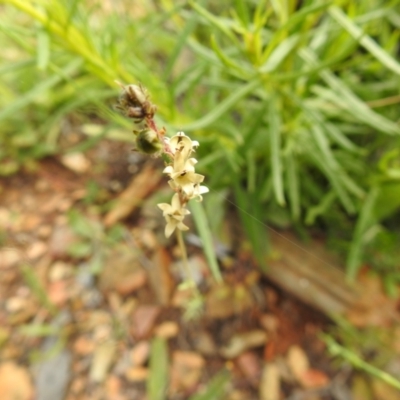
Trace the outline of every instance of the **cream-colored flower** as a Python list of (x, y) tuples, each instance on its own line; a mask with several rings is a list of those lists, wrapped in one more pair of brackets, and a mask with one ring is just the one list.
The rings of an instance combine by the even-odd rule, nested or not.
[(204, 176), (191, 171), (187, 171), (189, 172), (184, 172), (180, 174), (173, 174), (172, 178), (169, 182), (170, 187), (174, 190), (178, 190), (181, 189), (186, 195), (190, 199), (195, 197), (195, 186), (203, 182)]
[(184, 147), (185, 147), (191, 150), (189, 151), (194, 151), (196, 147), (200, 146), (198, 141), (193, 141), (187, 136), (186, 136), (184, 132), (178, 132), (177, 134), (170, 138), (169, 143), (170, 146), (174, 153), (178, 149)]
[(181, 205), (178, 192), (172, 198), (171, 204), (165, 203), (161, 203), (157, 206), (163, 211), (163, 215), (166, 220), (165, 235), (168, 239), (176, 228), (183, 231), (190, 229), (182, 222), (186, 214), (187, 216), (191, 212)]
[(208, 187), (200, 185), (201, 184), (195, 184), (193, 194), (191, 198), (196, 198), (197, 201), (200, 202), (202, 201), (202, 194), (208, 193), (209, 191)]
[(176, 155), (174, 159), (173, 164), (166, 167), (162, 172), (167, 174), (173, 179), (177, 176), (187, 172), (194, 172), (195, 170), (194, 166), (197, 162), (197, 160), (193, 158), (185, 159), (187, 160), (182, 160), (181, 157)]

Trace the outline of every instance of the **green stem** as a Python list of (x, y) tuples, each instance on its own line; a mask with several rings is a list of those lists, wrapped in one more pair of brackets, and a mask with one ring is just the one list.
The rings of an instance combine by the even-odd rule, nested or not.
[(182, 231), (178, 229), (176, 229), (176, 234), (178, 243), (181, 253), (183, 268), (187, 277), (187, 281), (190, 281), (191, 284), (193, 284), (193, 287), (196, 287), (195, 281), (193, 277), (193, 275), (189, 267), (187, 254), (186, 247), (186, 246), (183, 239)]
[(347, 361), (351, 363), (354, 367), (364, 371), (380, 379), (390, 385), (400, 390), (400, 381), (393, 376), (384, 371), (380, 370), (362, 359), (356, 354), (337, 343), (331, 336), (324, 334), (321, 336), (324, 342), (327, 344), (329, 352), (334, 356), (338, 356), (343, 358)]
[(62, 39), (69, 50), (79, 55), (92, 67), (97, 76), (112, 87), (114, 86), (114, 81), (118, 75), (125, 80), (131, 81), (134, 79), (125, 70), (114, 71), (109, 67), (104, 59), (100, 56), (82, 33), (74, 26), (63, 27), (60, 21), (51, 20), (46, 14), (39, 11), (33, 5), (33, 4), (25, 0), (8, 0), (8, 3), (13, 5), (20, 10), (24, 12), (43, 25), (47, 29), (55, 35)]
[(190, 320), (196, 317), (201, 309), (203, 305), (203, 299), (194, 279), (192, 272), (189, 267), (186, 248), (183, 238), (182, 232), (177, 228), (176, 235), (181, 252), (183, 267), (184, 271), (185, 269), (186, 278), (185, 282), (181, 286), (181, 288), (191, 289), (190, 298), (188, 302), (185, 307), (184, 319)]

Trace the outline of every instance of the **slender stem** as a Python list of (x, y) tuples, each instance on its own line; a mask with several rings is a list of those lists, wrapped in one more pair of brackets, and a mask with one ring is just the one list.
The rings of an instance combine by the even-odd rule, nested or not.
[(190, 298), (185, 308), (184, 319), (190, 320), (198, 316), (201, 309), (203, 305), (203, 299), (194, 279), (192, 272), (189, 267), (186, 248), (183, 238), (182, 230), (181, 232), (178, 228), (176, 232), (178, 243), (181, 251), (183, 266), (185, 273), (187, 277), (185, 286), (190, 289)]
[(186, 246), (183, 239), (182, 231), (178, 229), (176, 229), (176, 233), (178, 244), (180, 248), (181, 252), (183, 267), (185, 271), (186, 277), (187, 275), (187, 280), (193, 283), (194, 287), (196, 286), (195, 281), (193, 277), (193, 275), (189, 267), (187, 254), (186, 247)]
[(400, 390), (400, 381), (395, 377), (384, 371), (377, 368), (360, 358), (358, 355), (337, 343), (331, 336), (322, 333), (321, 337), (325, 342), (327, 344), (328, 348), (332, 355), (341, 357), (352, 364), (355, 367), (361, 370), (365, 371), (378, 378), (390, 385)]

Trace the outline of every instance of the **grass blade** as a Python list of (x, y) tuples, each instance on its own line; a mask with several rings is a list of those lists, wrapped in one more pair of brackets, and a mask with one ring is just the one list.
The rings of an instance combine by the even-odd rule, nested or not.
[(354, 280), (358, 271), (358, 269), (362, 260), (362, 252), (364, 235), (367, 230), (375, 221), (374, 210), (375, 204), (379, 194), (379, 187), (372, 187), (364, 202), (358, 219), (356, 225), (353, 238), (347, 259), (346, 266), (348, 280)]
[(252, 245), (254, 254), (259, 263), (261, 268), (265, 268), (265, 257), (268, 253), (269, 249), (269, 239), (266, 231), (267, 227), (264, 223), (265, 218), (264, 211), (256, 193), (250, 193), (241, 187), (239, 182), (235, 182), (235, 194), (236, 208), (238, 209), (241, 220), (248, 238)]
[(271, 165), (273, 182), (273, 186), (276, 199), (279, 205), (284, 206), (286, 204), (284, 196), (283, 187), (282, 171), (281, 156), (280, 157), (281, 149), (281, 126), (280, 111), (278, 108), (276, 98), (272, 96), (269, 106), (268, 120), (269, 122), (269, 131), (271, 150)]
[(260, 78), (254, 78), (254, 79), (233, 93), (223, 101), (211, 111), (203, 117), (197, 120), (190, 124), (183, 126), (179, 125), (179, 129), (186, 132), (201, 129), (211, 124), (219, 118), (236, 104), (244, 97), (260, 86)]
[(328, 10), (329, 14), (357, 41), (377, 59), (378, 61), (398, 75), (400, 75), (400, 64), (375, 42), (371, 37), (367, 35), (343, 13), (343, 11), (336, 6), (331, 6)]
[[(336, 94), (336, 96), (332, 96), (332, 99), (336, 98), (337, 106), (349, 112), (350, 114), (361, 122), (369, 125), (384, 133), (394, 135), (400, 135), (400, 128), (397, 124), (372, 110), (347, 87), (347, 85), (327, 69), (323, 69), (319, 72), (320, 75)], [(304, 60), (312, 66), (318, 66), (316, 55), (309, 49), (301, 49), (300, 54)]]
[(47, 310), (53, 314), (56, 314), (57, 309), (54, 305), (49, 299), (45, 288), (39, 279), (35, 270), (32, 266), (24, 265), (20, 267), (23, 278), (27, 285), (32, 291), (38, 300)]
[(274, 71), (282, 62), (290, 52), (292, 52), (295, 47), (298, 43), (300, 39), (300, 35), (292, 35), (281, 42), (272, 52), (264, 63), (259, 70), (260, 73), (269, 73)]
[(211, 381), (207, 385), (207, 387), (204, 392), (190, 397), (189, 400), (222, 400), (226, 398), (226, 387), (229, 382), (231, 378), (229, 373), (225, 369), (213, 377)]
[(296, 221), (300, 218), (300, 194), (298, 176), (298, 169), (296, 160), (294, 154), (289, 154), (286, 158), (287, 177), (288, 189), (288, 195), (290, 202), (290, 206), (293, 219)]
[[(47, 90), (53, 87), (62, 81), (65, 78), (61, 75), (54, 75), (44, 81), (40, 83), (31, 90), (18, 98), (18, 99), (0, 111), (0, 120), (4, 119), (14, 114), (22, 108), (27, 105), (35, 99), (42, 93)], [(82, 64), (81, 60), (75, 59), (67, 65), (62, 71), (63, 76), (68, 76), (72, 74), (77, 71)]]
[(151, 346), (150, 361), (150, 367), (149, 376), (147, 382), (147, 393), (149, 400), (164, 400), (166, 397), (166, 393), (168, 381), (168, 357), (167, 344), (165, 340), (157, 337), (153, 339)]
[(202, 204), (196, 201), (190, 202), (190, 206), (196, 226), (197, 230), (202, 241), (203, 248), (211, 271), (214, 277), (217, 282), (222, 282), (222, 278), (213, 244), (213, 237), (208, 222), (207, 217)]

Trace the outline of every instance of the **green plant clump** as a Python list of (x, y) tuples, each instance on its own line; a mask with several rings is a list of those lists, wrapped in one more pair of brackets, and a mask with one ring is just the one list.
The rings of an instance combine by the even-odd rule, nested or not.
[[(166, 126), (168, 131), (182, 131), (201, 138), (199, 169), (208, 177), (213, 216), (213, 230), (223, 218), (226, 199), (219, 194), (231, 190), (256, 254), (262, 255), (265, 242), (265, 223), (305, 225), (317, 225), (341, 242), (348, 255), (347, 265), (349, 277), (354, 279), (363, 257), (363, 249), (377, 226), (399, 220), (400, 194), (400, 128), (398, 118), (400, 65), (397, 60), (400, 29), (400, 15), (397, 0), (327, 1), (309, 0), (299, 1), (190, 1), (106, 2), (67, 0), (1, 0), (0, 42), (2, 46), (0, 73), (0, 123), (0, 172), (8, 174), (44, 155), (60, 151), (59, 143), (69, 116), (77, 114), (83, 123), (93, 111), (111, 123), (102, 125), (100, 137), (107, 136), (113, 126), (128, 126), (125, 121), (108, 106), (108, 100), (116, 97), (118, 89), (115, 80), (125, 83), (143, 82), (159, 106), (160, 126)], [(118, 136), (124, 140), (134, 140), (127, 127), (126, 133)]]

